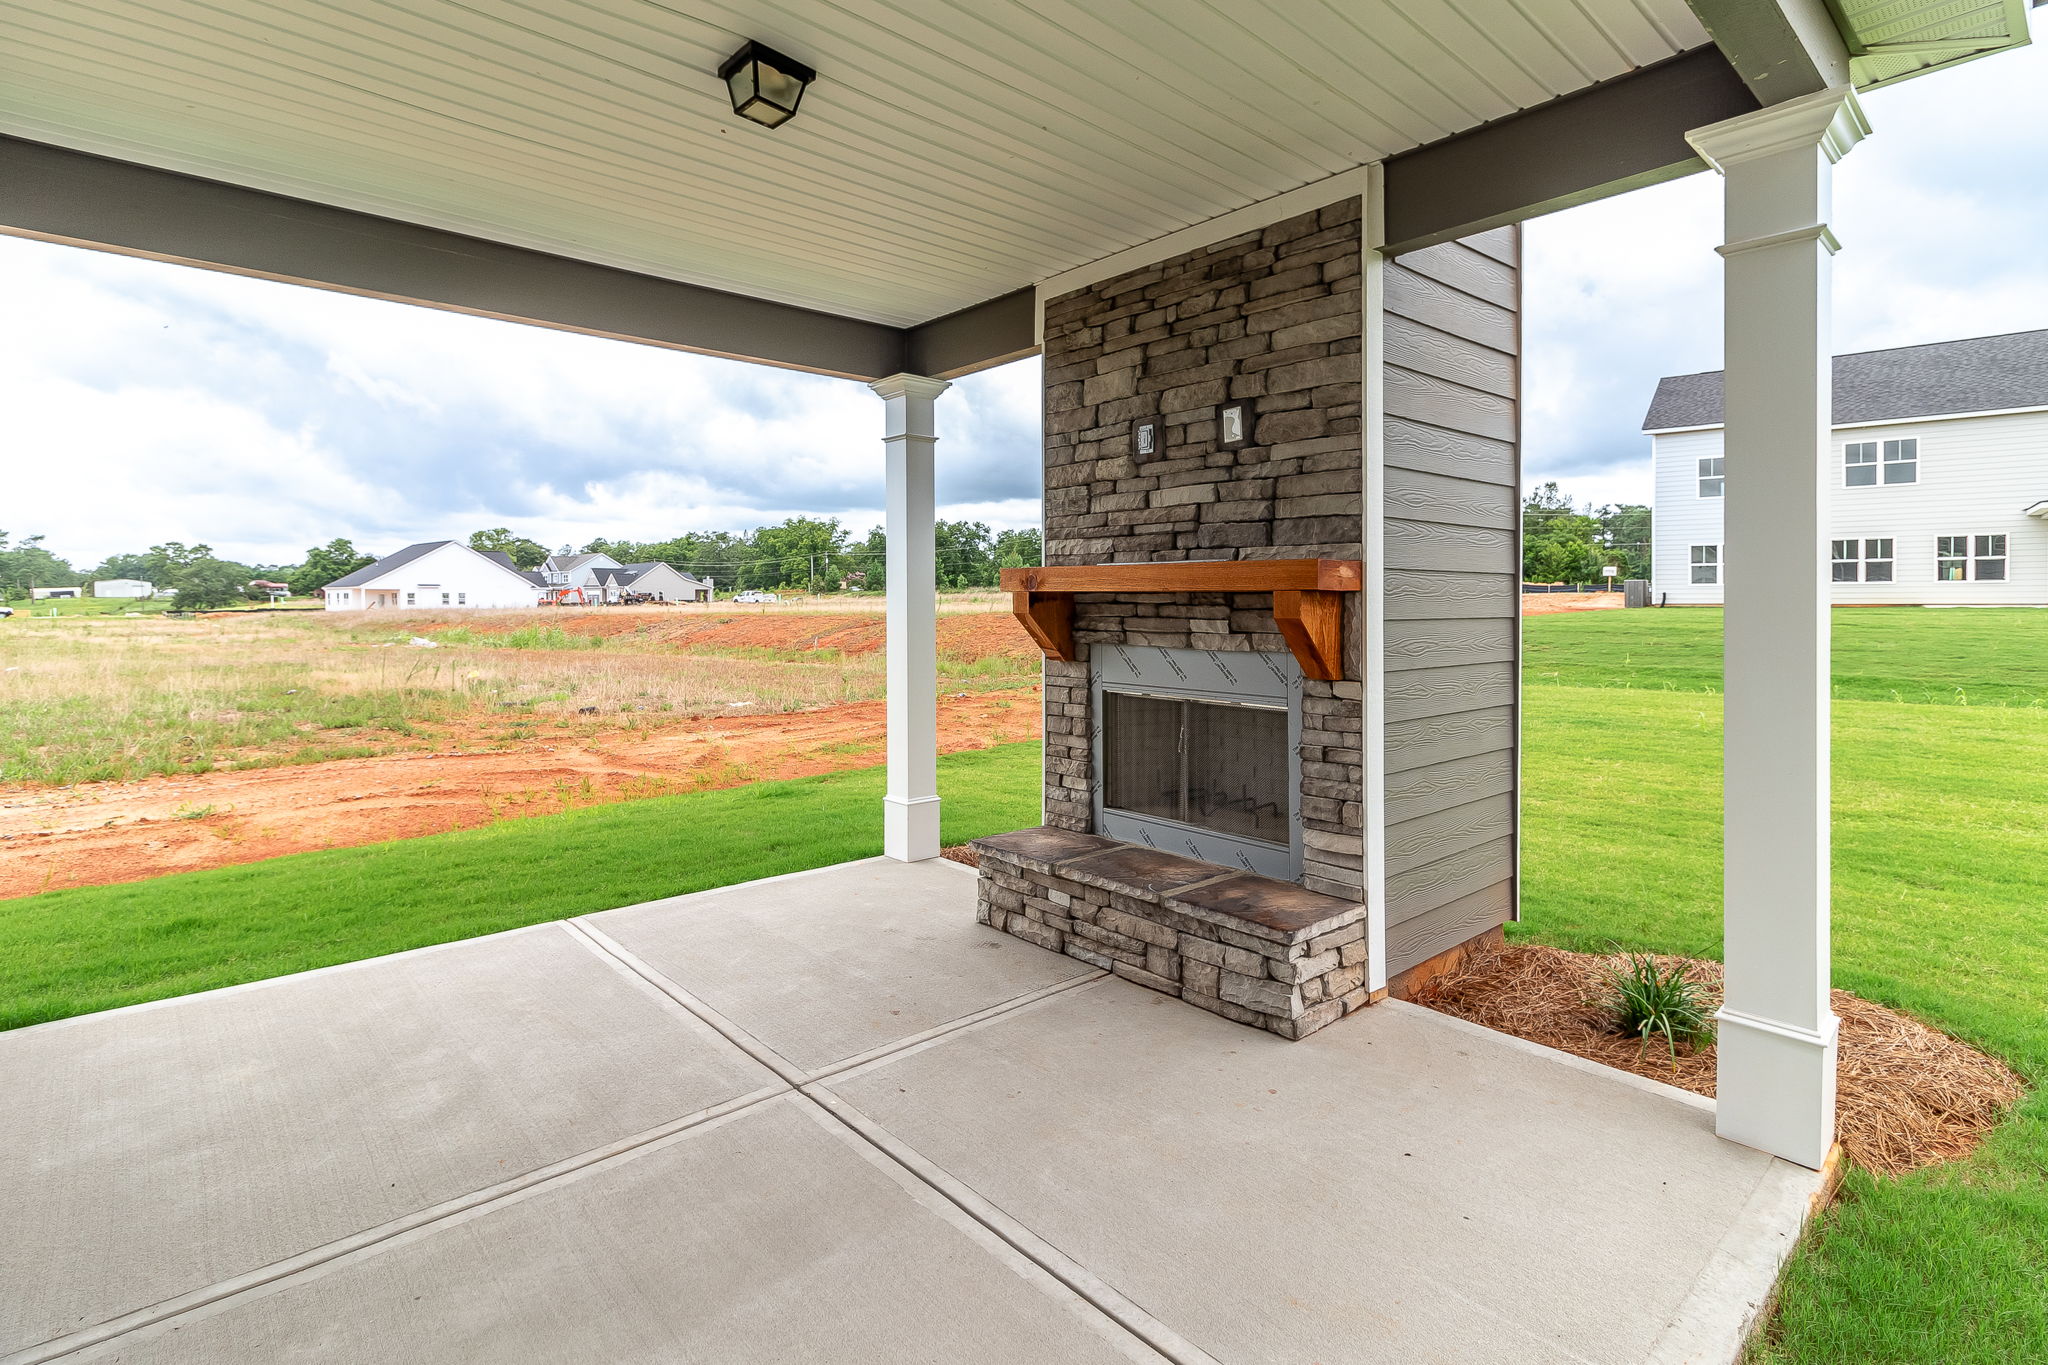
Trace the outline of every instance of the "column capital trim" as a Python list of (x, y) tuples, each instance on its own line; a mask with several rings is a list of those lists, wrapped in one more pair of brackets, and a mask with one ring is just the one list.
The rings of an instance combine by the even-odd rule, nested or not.
[(1852, 87), (1833, 87), (1687, 132), (1686, 140), (1715, 170), (1725, 173), (1729, 166), (1770, 155), (1803, 148), (1818, 147), (1835, 163), (1872, 130)]
[(935, 399), (952, 386), (949, 381), (914, 374), (900, 373), (873, 380), (869, 385), (872, 391), (886, 400), (904, 396)]

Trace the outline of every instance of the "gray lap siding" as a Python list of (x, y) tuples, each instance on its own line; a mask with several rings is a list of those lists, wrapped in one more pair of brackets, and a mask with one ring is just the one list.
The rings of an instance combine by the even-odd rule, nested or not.
[(1387, 809), (1387, 970), (1391, 976), (1513, 917), (1518, 863), (1519, 615), (1519, 234), (1510, 228), (1400, 256), (1384, 268), (1385, 633)]

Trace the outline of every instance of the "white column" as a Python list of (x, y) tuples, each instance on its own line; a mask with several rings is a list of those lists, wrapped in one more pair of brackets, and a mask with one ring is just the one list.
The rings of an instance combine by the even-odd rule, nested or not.
[(937, 857), (940, 851), (940, 808), (936, 785), (937, 715), (935, 577), (935, 400), (950, 386), (943, 380), (898, 373), (870, 385), (885, 402), (886, 511), (887, 791), (884, 800), (884, 854), (900, 861), (915, 861)]
[(1726, 1001), (1718, 1016), (1717, 1129), (1722, 1136), (1807, 1166), (1819, 1167), (1833, 1143), (1837, 1022), (1830, 1009), (1830, 569), (1828, 553), (1831, 426), (1831, 166), (1869, 130), (1851, 90), (1842, 88), (1799, 98), (1692, 132), (1688, 140), (1725, 178), (1725, 261), (1724, 825)]

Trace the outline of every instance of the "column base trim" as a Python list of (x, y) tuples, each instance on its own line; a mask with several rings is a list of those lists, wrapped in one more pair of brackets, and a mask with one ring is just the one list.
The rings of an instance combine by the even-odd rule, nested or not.
[(884, 796), (884, 856), (899, 861), (912, 862), (939, 858), (941, 850), (940, 821), (941, 798), (934, 795), (925, 797)]
[(1839, 1035), (1840, 1019), (1830, 1013), (1824, 1030), (1813, 1030), (1736, 1011), (1724, 1006), (1714, 1016), (1717, 1024), (1732, 1025), (1792, 1042), (1818, 1048), (1835, 1046)]
[(1721, 1030), (1717, 1037), (1716, 1132), (1722, 1137), (1812, 1169), (1821, 1169), (1834, 1142), (1838, 1021), (1831, 1015), (1822, 1029), (1814, 1030), (1724, 1009), (1715, 1014)]

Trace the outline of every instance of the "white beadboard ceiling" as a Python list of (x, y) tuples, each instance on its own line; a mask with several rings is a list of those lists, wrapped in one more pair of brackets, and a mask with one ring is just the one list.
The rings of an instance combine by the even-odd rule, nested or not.
[[(1684, 0), (733, 0), (471, 0), (0, 0), (0, 129), (18, 136), (688, 282), (902, 326), (940, 316), (1229, 210), (1569, 93), (1708, 41)], [(820, 72), (795, 122), (771, 132), (734, 117), (714, 69), (748, 37), (782, 49)]]

